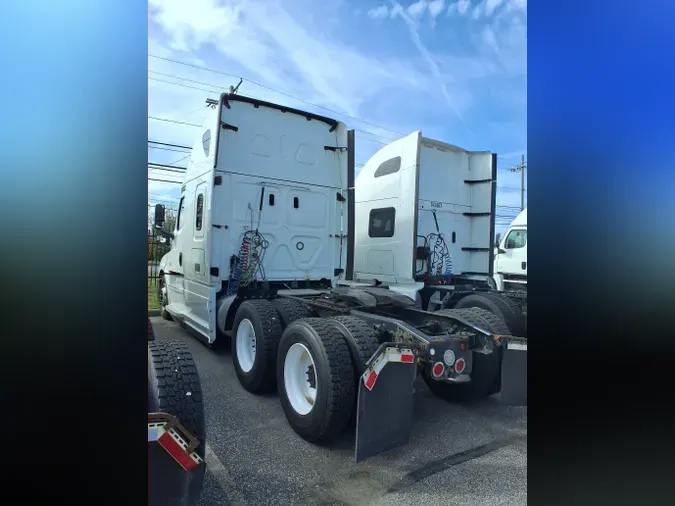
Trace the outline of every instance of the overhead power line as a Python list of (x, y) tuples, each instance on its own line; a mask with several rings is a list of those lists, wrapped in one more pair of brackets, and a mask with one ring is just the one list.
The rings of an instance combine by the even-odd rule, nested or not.
[[(193, 127), (199, 128), (203, 127), (203, 125), (166, 118), (162, 118), (154, 116), (148, 116), (148, 119), (165, 122), (178, 124)], [(374, 139), (367, 138), (365, 137), (361, 137), (360, 140), (372, 142), (377, 143), (383, 145), (387, 145), (387, 143)], [(355, 131), (365, 134), (372, 135), (380, 135), (365, 130), (355, 129)], [(394, 139), (382, 137), (393, 141)]]
[(203, 91), (207, 93), (215, 93), (214, 90), (210, 90), (193, 86), (188, 85), (181, 83), (176, 83), (174, 82), (148, 76), (148, 79), (154, 81), (163, 83), (168, 84), (176, 85), (191, 89), (197, 90), (199, 91)]
[(148, 119), (178, 124), (194, 127), (202, 127), (202, 125), (176, 120), (165, 118), (161, 118), (153, 116), (148, 116)]
[[(229, 90), (229, 86), (218, 85), (196, 80), (191, 79), (182, 77), (172, 74), (163, 73), (154, 71), (149, 71), (150, 73), (158, 75), (192, 83), (197, 84), (218, 88), (220, 92)], [(209, 90), (212, 92), (214, 90)]]
[(184, 182), (181, 181), (169, 180), (154, 178), (148, 177), (148, 181), (160, 182), (167, 183), (172, 183), (180, 185)]
[(149, 165), (148, 170), (151, 171), (169, 172), (183, 174), (186, 172), (186, 169), (181, 168), (165, 167), (153, 167)]
[(180, 153), (183, 153), (186, 152), (178, 149), (174, 149), (158, 146), (154, 146), (150, 145), (149, 144), (148, 149), (151, 149), (165, 151)]
[(156, 141), (148, 140), (148, 143), (151, 144), (165, 146), (179, 148), (187, 150), (191, 150), (192, 148), (188, 146), (176, 145), (178, 144), (165, 143)]
[[(319, 109), (386, 131), (394, 133), (400, 136), (406, 135), (405, 133), (367, 121), (333, 109), (313, 103), (291, 94), (271, 87), (251, 79), (212, 68), (193, 64), (174, 59), (159, 56), (148, 53), (149, 57), (183, 66), (213, 73), (245, 81), (260, 87), (306, 104)], [(149, 70), (153, 74), (178, 80), (215, 88), (220, 92), (225, 91), (228, 87), (218, 84), (214, 84), (202, 81), (186, 78), (172, 74)], [(213, 94), (216, 90), (211, 90), (189, 86), (183, 83), (178, 83), (164, 80), (149, 76), (149, 79), (174, 85), (198, 90)], [(373, 132), (363, 131), (365, 133), (378, 136), (385, 139), (396, 140)], [(370, 139), (363, 139), (378, 143), (386, 145), (386, 143)], [(498, 158), (507, 162), (507, 158), (498, 156)]]
[(175, 197), (172, 197), (168, 195), (155, 193), (153, 192), (148, 192), (148, 196), (149, 195), (156, 197), (160, 199), (169, 200), (173, 200), (178, 201), (179, 199)]
[[(260, 87), (298, 101), (312, 106), (365, 124), (401, 135), (405, 135), (404, 133), (372, 123), (326, 107), (310, 102), (280, 90), (278, 90), (248, 78), (239, 76), (233, 74), (210, 68), (196, 65), (168, 58), (153, 55), (149, 53), (150, 57), (193, 68), (243, 80)], [(217, 86), (215, 85), (206, 84), (210, 86)]]

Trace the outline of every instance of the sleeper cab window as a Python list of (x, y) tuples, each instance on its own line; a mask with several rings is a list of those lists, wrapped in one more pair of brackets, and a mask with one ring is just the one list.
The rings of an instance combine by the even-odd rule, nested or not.
[(401, 159), (399, 155), (382, 163), (376, 170), (374, 174), (374, 178), (380, 177), (398, 172), (401, 166)]
[(384, 208), (374, 209), (370, 210), (368, 235), (373, 238), (380, 237), (384, 238), (393, 237), (395, 226), (395, 208), (391, 207), (389, 208)]
[(203, 135), (202, 140), (204, 152), (206, 157), (208, 158), (210, 151), (211, 137), (211, 133), (209, 128)]

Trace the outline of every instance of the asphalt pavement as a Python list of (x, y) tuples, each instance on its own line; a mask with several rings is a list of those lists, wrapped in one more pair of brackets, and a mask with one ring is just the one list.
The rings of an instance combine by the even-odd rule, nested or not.
[(420, 379), (416, 385), (413, 435), (409, 444), (358, 464), (354, 464), (354, 430), (349, 430), (330, 446), (318, 446), (305, 441), (295, 434), (287, 423), (277, 395), (258, 396), (245, 391), (239, 384), (234, 371), (229, 347), (210, 349), (175, 323), (154, 316), (151, 320), (157, 339), (183, 340), (191, 350), (199, 370), (205, 402), (207, 438), (206, 456), (207, 470), (200, 506), (233, 505), (308, 505), (317, 506), (340, 505), (499, 505), (518, 506), (527, 504), (527, 407), (501, 407), (497, 395), (466, 407), (437, 399)]

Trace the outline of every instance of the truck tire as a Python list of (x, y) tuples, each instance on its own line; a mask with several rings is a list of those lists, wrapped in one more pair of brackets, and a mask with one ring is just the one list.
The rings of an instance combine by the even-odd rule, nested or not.
[(157, 285), (158, 295), (158, 300), (160, 307), (160, 314), (162, 318), (168, 321), (172, 321), (173, 319), (169, 312), (166, 309), (166, 305), (168, 305), (168, 290), (164, 291), (165, 285), (165, 281), (163, 273), (158, 279)]
[(509, 330), (505, 333), (524, 337), (526, 332), (526, 321), (518, 306), (512, 301), (506, 297), (495, 293), (483, 293), (469, 295), (459, 300), (452, 309), (477, 308), (489, 311), (499, 317), (506, 325)]
[(260, 393), (272, 390), (275, 384), (276, 378), (275, 373), (277, 349), (282, 332), (281, 322), (276, 309), (269, 300), (260, 299), (242, 302), (234, 317), (231, 345), (234, 368), (241, 385), (251, 393)]
[(282, 328), (284, 329), (291, 323), (299, 319), (310, 317), (310, 311), (308, 306), (297, 301), (290, 299), (281, 297), (272, 300), (272, 303), (276, 308), (282, 323)]
[(277, 361), (277, 381), (282, 407), (289, 423), (295, 432), (308, 442), (323, 443), (330, 441), (345, 428), (353, 412), (355, 403), (355, 390), (354, 371), (349, 349), (335, 322), (321, 318), (308, 318), (295, 321), (286, 328), (281, 339)]
[(478, 325), (482, 324), (482, 328), (496, 334), (508, 335), (510, 331), (505, 322), (500, 317), (489, 311), (481, 308), (472, 307), (468, 308), (450, 310), (455, 312), (471, 323)]
[(356, 414), (358, 395), (359, 382), (364, 372), (367, 361), (372, 357), (379, 347), (380, 344), (375, 332), (373, 326), (368, 324), (362, 319), (350, 316), (339, 316), (331, 319), (332, 322), (336, 324), (338, 331), (343, 335), (350, 352), (354, 374), (355, 395), (354, 396), (354, 407), (348, 425), (351, 426), (356, 426)]
[(349, 349), (355, 374), (356, 385), (359, 379), (364, 372), (366, 363), (378, 349), (380, 344), (378, 339), (372, 326), (368, 324), (362, 319), (350, 316), (339, 316), (331, 319), (330, 321), (335, 323), (337, 328), (344, 337), (347, 345)]
[[(470, 383), (448, 383), (434, 380), (429, 371), (429, 367), (422, 368), (420, 373), (428, 387), (435, 395), (447, 401), (456, 402), (470, 402), (487, 397), (497, 392), (500, 378), (501, 353), (494, 353), (487, 355), (473, 352), (473, 364)], [(439, 313), (458, 316), (470, 323), (480, 327), (489, 332), (497, 334), (502, 333), (507, 330), (505, 324), (497, 317), (486, 310), (471, 308), (464, 309), (448, 309), (440, 310)]]
[[(181, 424), (200, 442), (195, 452), (203, 459), (205, 454), (205, 428), (204, 407), (200, 379), (193, 358), (185, 345), (179, 342), (162, 340), (149, 342), (148, 349), (149, 412), (162, 412), (175, 416)], [(197, 503), (202, 490), (205, 470), (205, 465), (201, 464), (189, 472), (181, 475), (186, 481), (167, 486), (167, 482), (174, 476), (173, 472), (175, 468), (177, 477), (182, 469), (174, 462), (169, 462), (171, 476), (166, 476), (158, 466), (150, 458), (150, 485), (152, 490), (155, 483), (158, 491), (171, 497), (156, 498), (157, 504), (168, 505), (193, 505)], [(155, 501), (152, 493), (150, 498)]]

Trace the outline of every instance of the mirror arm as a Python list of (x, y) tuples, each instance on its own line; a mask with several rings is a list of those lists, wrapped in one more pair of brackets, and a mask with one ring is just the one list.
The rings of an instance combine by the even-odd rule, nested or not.
[(156, 226), (154, 227), (155, 231), (160, 235), (168, 239), (174, 239), (174, 234), (170, 232), (168, 232)]

